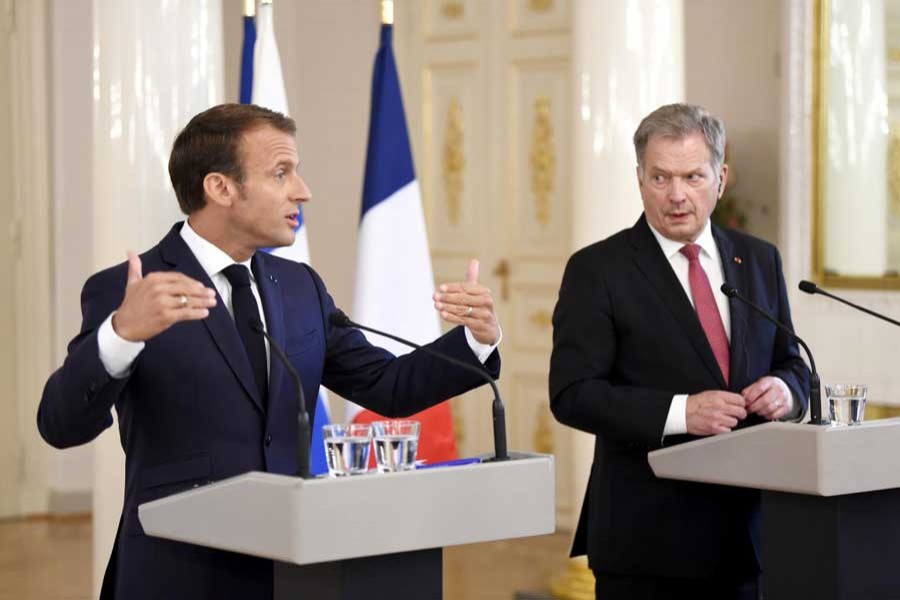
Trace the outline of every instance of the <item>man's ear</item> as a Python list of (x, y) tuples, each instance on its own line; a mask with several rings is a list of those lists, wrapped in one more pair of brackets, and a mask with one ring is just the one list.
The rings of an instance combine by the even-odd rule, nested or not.
[(720, 198), (722, 197), (727, 180), (728, 172), (728, 165), (723, 163), (720, 169), (719, 174), (719, 183), (717, 197)]
[(213, 172), (208, 174), (204, 177), (203, 184), (203, 188), (207, 201), (223, 207), (231, 206), (235, 200), (237, 190), (233, 181), (222, 173)]

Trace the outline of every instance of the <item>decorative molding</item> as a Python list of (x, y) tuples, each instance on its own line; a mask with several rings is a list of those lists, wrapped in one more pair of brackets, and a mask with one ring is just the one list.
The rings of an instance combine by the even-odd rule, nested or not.
[(465, 10), (464, 3), (458, 0), (445, 0), (441, 5), (440, 10), (441, 14), (448, 20), (457, 20), (463, 17)]
[(464, 148), (464, 131), (462, 117), (462, 108), (457, 98), (453, 98), (448, 108), (445, 124), (442, 167), (445, 197), (448, 217), (448, 221), (453, 225), (459, 225), (461, 214), (461, 199), (464, 181), (463, 177), (466, 164)]
[(466, 432), (465, 421), (463, 417), (463, 412), (459, 402), (457, 401), (451, 403), (452, 416), (454, 431), (457, 447), (459, 449), (463, 448), (466, 437)]
[(545, 329), (552, 325), (552, 316), (550, 312), (545, 309), (538, 309), (529, 315), (528, 320), (538, 328)]
[(528, 6), (531, 11), (540, 13), (549, 11), (553, 8), (554, 0), (529, 0)]
[(900, 406), (882, 405), (869, 403), (866, 407), (865, 420), (868, 421), (900, 417)]
[(535, 203), (537, 221), (544, 227), (550, 226), (552, 212), (552, 194), (554, 190), (556, 166), (556, 159), (553, 141), (554, 137), (550, 99), (545, 96), (540, 96), (535, 99), (534, 106), (534, 122), (532, 132), (530, 159), (531, 175), (531, 185)]
[(549, 419), (549, 412), (543, 404), (538, 407), (534, 433), (533, 438), (533, 447), (536, 452), (546, 454), (554, 454), (555, 447), (553, 433)]
[(891, 129), (889, 141), (888, 164), (889, 202), (891, 211), (895, 214), (900, 214), (900, 122), (895, 122), (891, 124)]
[(83, 491), (72, 491), (50, 490), (49, 501), (49, 513), (54, 517), (88, 515), (93, 511), (93, 493), (91, 490)]

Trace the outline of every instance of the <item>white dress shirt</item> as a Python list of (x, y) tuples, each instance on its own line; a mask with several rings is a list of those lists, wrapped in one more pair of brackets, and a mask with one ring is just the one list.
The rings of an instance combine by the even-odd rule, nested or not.
[[(721, 287), (724, 282), (724, 271), (720, 255), (709, 222), (694, 243), (700, 246), (699, 261), (708, 278), (727, 337), (730, 343), (731, 333), (730, 310), (729, 299), (721, 292)], [(689, 261), (679, 250), (686, 244), (666, 238), (648, 223), (650, 229), (671, 266), (685, 293), (692, 306), (695, 304), (691, 294), (688, 273)], [(688, 394), (678, 394), (673, 396), (662, 437), (687, 433), (686, 411)], [(786, 401), (789, 415), (793, 407), (793, 396), (789, 393)]]
[[(232, 293), (232, 286), (222, 271), (235, 262), (230, 256), (213, 244), (203, 238), (193, 230), (186, 220), (179, 233), (211, 280), (227, 309), (233, 318)], [(135, 360), (145, 346), (145, 342), (131, 342), (120, 337), (112, 327), (113, 312), (103, 323), (98, 331), (98, 346), (100, 359), (110, 376), (114, 378), (122, 378), (128, 375)], [(502, 340), (493, 345), (482, 344), (476, 340), (467, 327), (465, 336), (469, 346), (482, 365)], [(256, 280), (250, 267), (251, 259), (241, 263), (250, 271), (251, 289), (258, 306), (260, 317), (267, 331), (265, 316)], [(268, 340), (265, 340), (268, 366), (270, 353)]]

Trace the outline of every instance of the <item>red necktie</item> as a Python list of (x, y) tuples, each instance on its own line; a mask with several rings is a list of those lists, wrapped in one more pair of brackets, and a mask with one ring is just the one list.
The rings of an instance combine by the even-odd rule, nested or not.
[(695, 244), (689, 244), (682, 247), (680, 251), (689, 261), (689, 268), (688, 275), (691, 293), (697, 315), (723, 375), (727, 386), (729, 382), (729, 373), (730, 355), (729, 344), (720, 313), (707, 276), (699, 260), (700, 246)]

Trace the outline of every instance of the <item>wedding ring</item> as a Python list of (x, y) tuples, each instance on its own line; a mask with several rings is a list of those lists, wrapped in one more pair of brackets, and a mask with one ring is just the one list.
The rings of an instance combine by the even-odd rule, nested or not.
[(468, 306), (464, 316), (467, 317), (469, 317), (473, 311), (473, 307), (472, 306)]
[(186, 308), (188, 305), (188, 299), (186, 295), (183, 294), (179, 296), (180, 306), (182, 308)]

